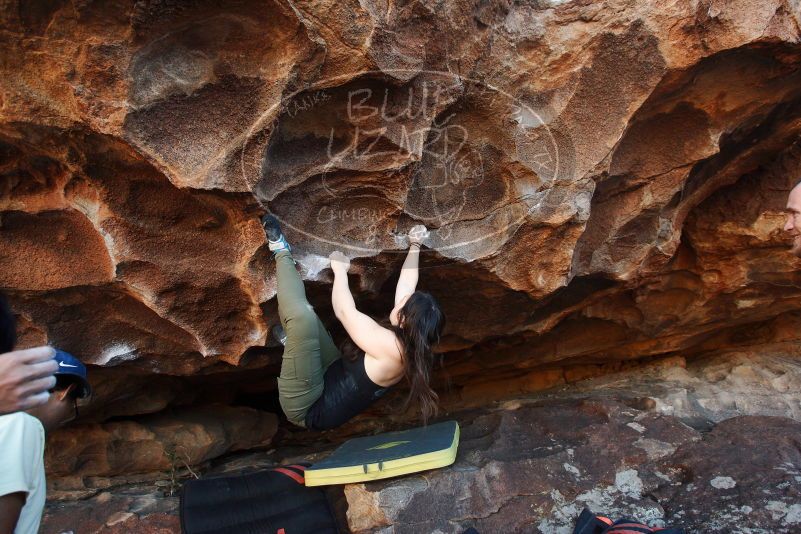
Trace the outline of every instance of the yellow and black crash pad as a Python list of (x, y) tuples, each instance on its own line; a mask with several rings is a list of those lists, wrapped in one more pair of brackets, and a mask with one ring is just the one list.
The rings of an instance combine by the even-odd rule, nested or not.
[(455, 461), (459, 439), (459, 427), (456, 421), (447, 421), (428, 426), (358, 438), (347, 441), (333, 452), (329, 457), (307, 469), (305, 473), (305, 482), (307, 486), (332, 485), (368, 481), (398, 476), (448, 466)]

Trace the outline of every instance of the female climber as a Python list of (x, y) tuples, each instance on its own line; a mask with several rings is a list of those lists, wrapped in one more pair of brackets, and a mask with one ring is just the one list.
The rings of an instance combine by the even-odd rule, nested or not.
[(330, 429), (343, 424), (365, 409), (395, 384), (406, 378), (410, 388), (407, 404), (412, 401), (418, 401), (424, 421), (436, 414), (438, 397), (430, 386), (434, 357), (432, 349), (438, 343), (446, 319), (431, 294), (416, 290), (420, 249), (425, 230), (420, 224), (409, 233), (410, 246), (396, 289), (394, 307), (389, 315), (389, 324), (385, 327), (357, 310), (348, 285), (349, 259), (339, 252), (331, 253), (330, 262), (334, 277), (332, 304), (335, 313), (358, 350), (355, 358), (344, 358), (306, 298), (304, 286), (291, 255), (291, 250), (276, 218), (268, 213), (261, 220), (276, 262), (277, 292), (279, 318), (285, 332), (284, 351), (280, 375), (277, 379), (280, 404), (289, 421), (303, 427), (314, 430)]

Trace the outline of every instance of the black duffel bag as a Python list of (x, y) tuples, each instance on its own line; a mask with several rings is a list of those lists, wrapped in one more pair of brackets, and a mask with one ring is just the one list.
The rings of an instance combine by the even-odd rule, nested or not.
[(180, 505), (181, 525), (183, 534), (340, 534), (324, 490), (314, 487), (306, 487), (304, 483), (305, 465), (292, 465), (243, 475), (193, 480), (183, 486)]

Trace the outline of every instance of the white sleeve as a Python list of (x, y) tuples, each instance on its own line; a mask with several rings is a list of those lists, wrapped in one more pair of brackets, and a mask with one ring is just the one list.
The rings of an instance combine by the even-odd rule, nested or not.
[(18, 412), (12, 414), (0, 416), (0, 496), (18, 492), (30, 493), (34, 488), (37, 478), (37, 471), (42, 461), (44, 449), (44, 431), (39, 420), (25, 413)]

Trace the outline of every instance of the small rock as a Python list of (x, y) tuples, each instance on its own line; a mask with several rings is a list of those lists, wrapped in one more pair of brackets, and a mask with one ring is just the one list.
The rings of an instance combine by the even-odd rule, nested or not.
[(626, 425), (631, 428), (640, 433), (641, 433), (645, 432), (646, 428), (643, 426), (635, 422), (631, 422)]
[(801, 504), (792, 504), (788, 509), (787, 513), (784, 518), (783, 523), (795, 525), (801, 523)]
[(574, 476), (579, 477), (580, 473), (579, 469), (572, 465), (564, 462), (563, 466), (566, 471), (574, 475)]
[(721, 489), (730, 489), (735, 487), (736, 483), (731, 477), (725, 476), (719, 476), (711, 480), (710, 483), (714, 488)]
[(643, 487), (643, 481), (639, 478), (637, 470), (632, 469), (616, 473), (615, 480), (615, 485), (621, 493), (632, 498), (639, 499), (641, 498)]

